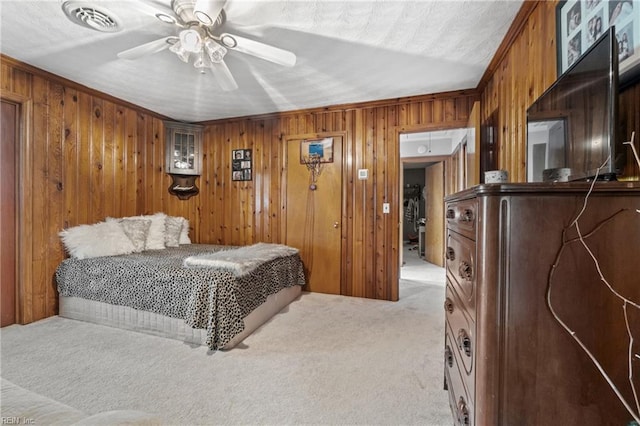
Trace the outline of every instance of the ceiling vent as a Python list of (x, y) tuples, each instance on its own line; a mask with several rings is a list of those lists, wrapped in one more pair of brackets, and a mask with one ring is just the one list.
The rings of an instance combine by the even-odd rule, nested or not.
[(66, 1), (62, 4), (62, 8), (67, 17), (73, 22), (84, 27), (103, 32), (116, 32), (121, 31), (122, 27), (117, 17), (106, 9), (100, 6), (93, 5), (87, 2), (77, 1)]

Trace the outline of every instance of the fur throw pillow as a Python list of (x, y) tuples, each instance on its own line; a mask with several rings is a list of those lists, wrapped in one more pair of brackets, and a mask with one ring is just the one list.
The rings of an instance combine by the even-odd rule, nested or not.
[(135, 247), (118, 222), (114, 221), (112, 222), (102, 222), (90, 225), (81, 225), (64, 230), (59, 233), (64, 246), (69, 255), (76, 258), (81, 259), (104, 256), (109, 256), (123, 254), (129, 254), (135, 252)]
[(165, 247), (178, 247), (180, 242), (180, 236), (182, 231), (184, 218), (168, 216), (165, 219)]

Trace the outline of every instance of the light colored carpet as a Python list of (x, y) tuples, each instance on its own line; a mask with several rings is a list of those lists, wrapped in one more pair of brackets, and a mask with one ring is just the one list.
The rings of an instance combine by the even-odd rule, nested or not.
[(427, 262), (418, 255), (417, 244), (415, 244), (404, 242), (403, 249), (403, 261), (404, 263), (400, 271), (400, 275), (403, 280), (414, 281), (418, 283), (422, 282), (441, 283), (444, 287), (445, 277), (444, 268), (435, 265)]
[(389, 302), (310, 293), (306, 293), (234, 349), (226, 352), (211, 352), (203, 347), (193, 347), (177, 341), (56, 317), (23, 326), (15, 325), (1, 329), (1, 375), (19, 385), (72, 406), (90, 414), (117, 409), (135, 409), (157, 414), (171, 424), (324, 424), (451, 425), (452, 420), (443, 383), (443, 326), (444, 273), (441, 269), (441, 278), (436, 282), (402, 281), (400, 302)]

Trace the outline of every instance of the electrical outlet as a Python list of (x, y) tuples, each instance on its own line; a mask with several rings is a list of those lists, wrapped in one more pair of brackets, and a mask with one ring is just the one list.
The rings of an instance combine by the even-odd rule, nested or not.
[(383, 203), (383, 213), (387, 214), (390, 213), (390, 203)]

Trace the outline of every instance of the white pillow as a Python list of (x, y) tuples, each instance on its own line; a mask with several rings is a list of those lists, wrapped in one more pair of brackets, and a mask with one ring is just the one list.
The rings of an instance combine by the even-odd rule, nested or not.
[(115, 222), (102, 222), (91, 225), (81, 225), (64, 230), (59, 233), (66, 250), (71, 257), (80, 259), (133, 253), (135, 249), (134, 245), (124, 231), (120, 224)]
[(134, 216), (117, 219), (116, 220), (132, 219), (143, 220), (150, 220), (151, 222), (146, 236), (145, 245), (145, 250), (161, 249), (165, 249), (165, 222), (166, 214), (160, 212), (152, 215), (148, 215)]
[(165, 249), (165, 224), (166, 214), (160, 212), (152, 215), (148, 215), (142, 216), (142, 218), (151, 220), (151, 224), (147, 236), (145, 247), (146, 250), (159, 249)]
[(165, 219), (165, 247), (178, 247), (184, 219), (180, 217), (167, 216)]
[(181, 218), (183, 219), (182, 230), (179, 240), (179, 244), (191, 244), (191, 241), (189, 235), (189, 221), (185, 218)]
[(145, 219), (136, 219), (132, 218), (116, 219), (107, 218), (107, 221), (111, 220), (115, 220), (119, 222), (125, 233), (129, 237), (135, 248), (134, 252), (141, 252), (145, 249), (146, 241), (151, 223), (151, 220)]

